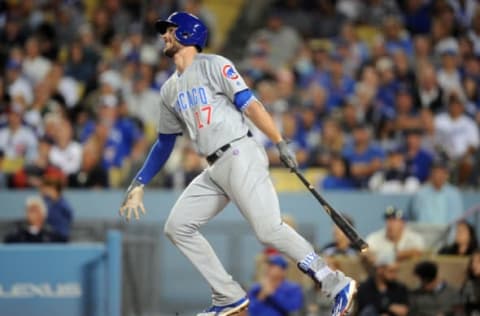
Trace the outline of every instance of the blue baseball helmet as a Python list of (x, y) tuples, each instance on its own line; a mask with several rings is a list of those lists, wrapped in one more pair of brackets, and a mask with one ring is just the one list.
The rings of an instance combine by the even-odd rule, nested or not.
[(178, 27), (175, 31), (175, 36), (178, 42), (186, 46), (195, 46), (200, 52), (205, 47), (207, 39), (208, 31), (204, 23), (196, 16), (185, 12), (175, 12), (169, 16), (166, 20), (158, 20), (155, 25), (157, 31), (162, 35), (166, 32), (168, 27)]

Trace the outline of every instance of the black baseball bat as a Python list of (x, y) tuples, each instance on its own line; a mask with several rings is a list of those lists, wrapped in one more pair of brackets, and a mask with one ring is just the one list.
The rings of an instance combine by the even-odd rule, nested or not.
[(334, 222), (343, 232), (356, 248), (363, 252), (367, 250), (369, 246), (361, 237), (352, 225), (338, 212), (325, 200), (298, 169), (299, 168), (293, 168), (292, 170), (313, 195), (320, 203), (326, 212)]

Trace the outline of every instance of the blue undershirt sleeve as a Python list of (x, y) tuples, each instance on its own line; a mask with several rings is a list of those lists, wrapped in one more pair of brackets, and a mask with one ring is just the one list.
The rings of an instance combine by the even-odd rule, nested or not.
[(176, 140), (177, 134), (159, 134), (158, 138), (152, 147), (142, 167), (137, 174), (135, 178), (138, 181), (143, 184), (147, 184), (160, 170), (163, 166), (169, 157), (174, 147)]
[(243, 111), (253, 99), (256, 99), (251, 90), (249, 89), (244, 89), (244, 90), (237, 92), (234, 96), (234, 103), (236, 107), (239, 111)]

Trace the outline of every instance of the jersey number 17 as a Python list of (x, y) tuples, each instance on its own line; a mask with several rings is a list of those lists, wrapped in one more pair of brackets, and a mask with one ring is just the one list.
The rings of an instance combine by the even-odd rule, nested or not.
[[(195, 116), (198, 128), (202, 128), (206, 125), (203, 124), (209, 125), (211, 121), (211, 105), (207, 105), (200, 108), (200, 110), (195, 112)], [(206, 123), (202, 117), (202, 113), (204, 112), (208, 113), (207, 114)]]

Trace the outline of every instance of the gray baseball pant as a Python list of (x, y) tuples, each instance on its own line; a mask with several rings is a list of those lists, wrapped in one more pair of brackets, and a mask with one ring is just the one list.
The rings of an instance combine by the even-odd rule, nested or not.
[[(277, 194), (270, 179), (268, 168), (268, 158), (263, 148), (250, 137), (245, 137), (232, 143), (230, 149), (192, 181), (179, 198), (173, 208), (165, 225), (165, 233), (169, 238), (192, 263), (208, 282), (212, 290), (212, 300), (214, 305), (221, 306), (230, 304), (245, 296), (245, 292), (237, 282), (228, 274), (209, 243), (199, 231), (200, 227), (223, 210), (229, 201), (234, 202), (237, 207), (253, 228), (258, 239), (261, 243), (275, 248), (298, 262), (303, 260), (314, 252), (313, 246), (288, 225), (282, 222)], [(349, 282), (341, 273), (333, 273), (328, 280), (323, 280), (323, 289), (334, 293)], [(315, 272), (326, 267), (324, 262), (320, 257), (312, 264), (312, 268)]]

